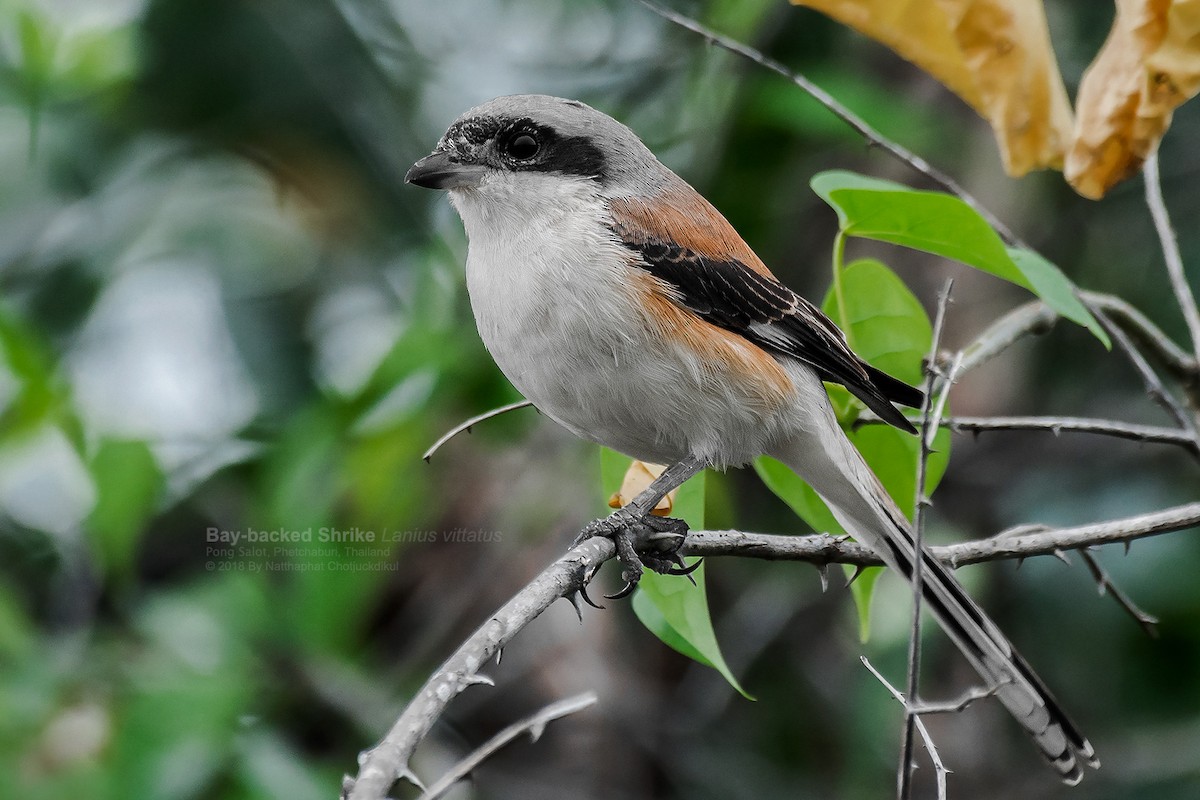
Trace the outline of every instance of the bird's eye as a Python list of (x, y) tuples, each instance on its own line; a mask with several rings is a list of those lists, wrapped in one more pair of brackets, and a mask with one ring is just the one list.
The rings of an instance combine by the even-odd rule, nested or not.
[(528, 160), (534, 157), (538, 152), (540, 148), (540, 142), (532, 134), (524, 133), (513, 137), (508, 143), (506, 149), (507, 154), (515, 160), (522, 161)]

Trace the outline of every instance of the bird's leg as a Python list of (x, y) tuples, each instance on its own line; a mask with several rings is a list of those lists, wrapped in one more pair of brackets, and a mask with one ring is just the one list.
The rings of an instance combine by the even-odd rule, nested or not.
[(660, 573), (687, 574), (677, 554), (689, 528), (683, 520), (654, 516), (650, 513), (665, 495), (702, 470), (707, 464), (704, 460), (690, 456), (669, 467), (632, 501), (608, 516), (594, 521), (586, 526), (575, 539), (572, 547), (596, 535), (614, 539), (626, 587), (609, 599), (618, 599), (631, 593), (640, 579), (644, 565)]

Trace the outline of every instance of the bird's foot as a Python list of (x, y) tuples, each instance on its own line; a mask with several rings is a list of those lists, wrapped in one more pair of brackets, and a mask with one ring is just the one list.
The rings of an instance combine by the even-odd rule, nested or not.
[[(699, 565), (699, 561), (688, 567), (679, 552), (688, 531), (688, 524), (680, 519), (649, 515), (639, 516), (628, 507), (623, 507), (607, 517), (596, 520), (586, 526), (575, 539), (572, 548), (590, 538), (600, 536), (612, 539), (616, 547), (618, 560), (622, 566), (622, 578), (625, 582), (624, 588), (612, 595), (604, 595), (608, 599), (621, 599), (630, 595), (636, 587), (645, 568), (664, 574), (689, 576)], [(600, 607), (590, 599), (584, 587), (580, 593), (585, 602), (595, 607)]]

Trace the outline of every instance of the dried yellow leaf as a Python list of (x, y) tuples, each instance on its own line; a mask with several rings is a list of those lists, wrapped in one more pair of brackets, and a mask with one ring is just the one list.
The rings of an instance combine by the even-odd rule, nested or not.
[(1137, 172), (1170, 125), (1173, 109), (1200, 91), (1200, 0), (1117, 0), (1117, 13), (1112, 30), (1098, 56), (1084, 74), (1077, 100), (1077, 117), (1074, 139), (1068, 152), (1064, 172), (1069, 183), (1083, 196), (1098, 200), (1115, 184)]
[[(629, 503), (650, 485), (666, 468), (665, 466), (634, 460), (624, 476), (620, 490), (612, 495), (608, 502), (609, 508), (620, 508)], [(660, 500), (651, 513), (657, 516), (669, 516), (672, 509), (677, 489), (670, 492)]]
[(1039, 0), (791, 0), (796, 4), (812, 7), (878, 41), (938, 79), (985, 118), (994, 130), (1006, 171), (1014, 177), (1042, 167), (1061, 167), (1072, 128), (1071, 110), (1053, 54), (1043, 7)]

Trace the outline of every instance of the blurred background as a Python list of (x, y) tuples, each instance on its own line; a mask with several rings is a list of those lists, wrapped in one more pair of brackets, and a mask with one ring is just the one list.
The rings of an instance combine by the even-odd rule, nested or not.
[[(924, 186), (786, 82), (668, 25), (629, 0), (73, 0), (0, 0), (0, 776), (0, 798), (330, 798), (422, 681), (466, 634), (561, 551), (579, 526), (602, 510), (598, 453), (527, 409), (487, 423), (422, 463), (424, 448), (460, 420), (517, 398), (476, 337), (463, 285), (464, 233), (444, 196), (403, 185), (404, 172), (464, 109), (501, 93), (544, 92), (579, 98), (629, 123), (665, 161), (712, 199), (784, 281), (816, 300), (826, 291), (836, 218), (807, 188), (814, 172), (837, 167)], [(659, 644), (620, 602), (578, 620), (567, 602), (555, 605), (486, 670), (498, 687), (470, 689), (451, 706), (412, 766), (427, 781), (505, 725), (564, 695), (593, 688), (600, 703), (493, 757), (455, 797), (886, 797), (892, 793), (901, 709), (858, 663), (861, 652), (900, 684), (909, 610), (900, 581), (881, 581), (870, 642), (859, 644), (850, 593), (836, 585), (824, 594), (813, 567), (724, 559), (707, 567), (713, 618), (729, 664), (758, 702), (742, 700), (717, 675)], [(995, 703), (930, 720), (956, 798), (1196, 798), (1200, 792), (1200, 548), (1193, 531), (1098, 553), (1121, 586), (1162, 623), (1152, 639), (1097, 588), (1078, 558), (968, 567), (959, 574), (1017, 642), (1096, 745), (1105, 766), (1073, 791), (1060, 786)], [(1097, 204), (1075, 197), (1054, 173), (1007, 179), (986, 126), (946, 91), (892, 54), (816, 14), (771, 0), (721, 0), (675, 6), (803, 71), (884, 132), (947, 170), (1082, 286), (1124, 296), (1184, 341), (1138, 178)], [(958, 437), (929, 535), (939, 542), (981, 537), (1018, 523), (1078, 524), (1194, 500), (1198, 465), (1179, 450), (1090, 436), (996, 433)], [(1164, 425), (1129, 366), (1081, 330), (1063, 324), (965, 377), (953, 397), (955, 413), (1096, 415)], [(947, 275), (957, 279), (946, 344), (961, 347), (998, 315), (1029, 298), (1021, 290), (928, 256), (851, 242), (849, 256), (876, 254), (901, 273), (929, 308)], [(1164, 187), (1188, 264), (1200, 261), (1200, 104), (1183, 106), (1161, 149)], [(785, 533), (804, 529), (748, 470), (710, 478), (708, 525)], [(1108, 3), (1051, 3), (1051, 29), (1071, 93), (1112, 21)], [(935, 631), (925, 651), (925, 692), (948, 697), (970, 684), (970, 670)], [(377, 543), (251, 548), (250, 531), (375, 531)]]

